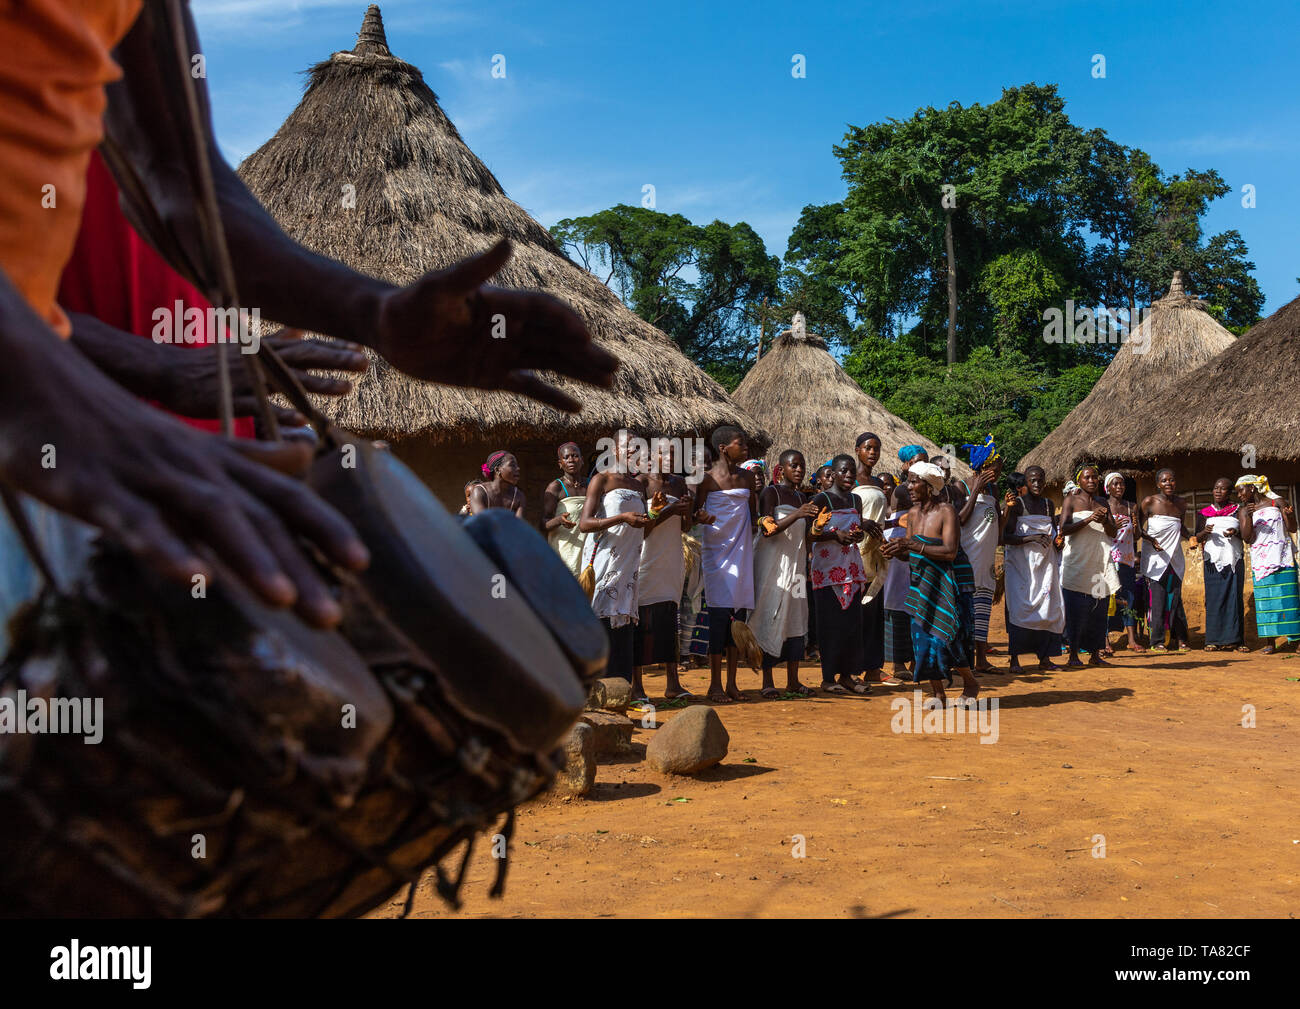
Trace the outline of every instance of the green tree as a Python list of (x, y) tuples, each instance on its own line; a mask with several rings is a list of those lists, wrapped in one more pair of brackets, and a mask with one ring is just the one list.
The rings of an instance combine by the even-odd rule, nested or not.
[(571, 257), (609, 284), (632, 311), (667, 333), (684, 352), (726, 386), (733, 388), (753, 358), (758, 330), (753, 321), (754, 309), (765, 297), (775, 301), (779, 295), (780, 259), (768, 255), (760, 236), (744, 221), (731, 226), (719, 220), (700, 227), (681, 215), (664, 214), (641, 207), (619, 205), (589, 216), (562, 220), (551, 229), (552, 236)]

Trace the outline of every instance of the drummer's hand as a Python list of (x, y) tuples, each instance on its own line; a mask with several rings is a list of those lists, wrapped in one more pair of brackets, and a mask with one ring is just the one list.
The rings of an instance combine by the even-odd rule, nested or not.
[(190, 585), (195, 575), (213, 576), (204, 554), (215, 556), (270, 606), (294, 607), (307, 622), (330, 627), (342, 617), (337, 603), (298, 545), (298, 537), (313, 543), (329, 560), (354, 569), (366, 566), (370, 555), (348, 523), (302, 483), (282, 473), (306, 469), (312, 448), (301, 443), (275, 445), (239, 444), (194, 429), (129, 395), (53, 333), (30, 340), (32, 317), (18, 318), (10, 311), (3, 349), (10, 351), (0, 377), (0, 477), (12, 487), (104, 531), (143, 562), (170, 579)]
[[(162, 360), (159, 402), (167, 409), (187, 417), (212, 418), (219, 416), (219, 372), (216, 346), (182, 347), (159, 345)], [(303, 338), (300, 330), (283, 329), (262, 341), (277, 351), (307, 392), (330, 396), (344, 396), (352, 390), (352, 382), (319, 373), (325, 371), (366, 372), (369, 362), (360, 346), (344, 341), (326, 341)], [(255, 415), (258, 409), (250, 378), (237, 345), (228, 350), (235, 416)], [(280, 423), (286, 426), (303, 426), (308, 420), (296, 410), (273, 404), (272, 409)]]
[(510, 290), (486, 286), (486, 282), (507, 263), (512, 249), (508, 240), (502, 240), (494, 247), (442, 271), (430, 273), (409, 286), (381, 295), (375, 330), (375, 348), (397, 368), (415, 377), (447, 384), (520, 393), (567, 412), (579, 411), (580, 402), (534, 375), (534, 369), (543, 369), (596, 386), (611, 387), (618, 360), (593, 342), (578, 314), (555, 298), (542, 292)]

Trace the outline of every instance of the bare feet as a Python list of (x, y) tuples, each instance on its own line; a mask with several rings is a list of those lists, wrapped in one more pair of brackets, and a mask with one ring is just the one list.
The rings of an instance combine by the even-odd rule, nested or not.
[(740, 702), (747, 700), (746, 695), (735, 685), (733, 684), (728, 686), (725, 692), (728, 697), (733, 701)]
[(707, 696), (708, 700), (714, 703), (722, 704), (731, 703), (731, 699), (726, 692), (719, 688), (709, 690)]

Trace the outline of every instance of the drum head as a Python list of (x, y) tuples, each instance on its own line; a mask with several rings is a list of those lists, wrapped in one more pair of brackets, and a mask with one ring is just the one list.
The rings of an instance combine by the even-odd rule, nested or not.
[(466, 520), (463, 528), (498, 566), (547, 626), (580, 675), (586, 678), (594, 678), (604, 669), (608, 658), (608, 637), (577, 580), (542, 536), (512, 513), (503, 509), (492, 509)]
[(523, 750), (548, 751), (555, 747), (582, 711), (587, 695), (580, 673), (502, 567), (486, 555), (415, 474), (390, 453), (377, 450), (364, 441), (344, 441), (341, 447), (317, 458), (309, 479), (312, 486), (353, 524), (372, 554), (371, 565), (358, 577), (396, 626), (437, 663), (448, 700), (468, 716), (497, 730)]

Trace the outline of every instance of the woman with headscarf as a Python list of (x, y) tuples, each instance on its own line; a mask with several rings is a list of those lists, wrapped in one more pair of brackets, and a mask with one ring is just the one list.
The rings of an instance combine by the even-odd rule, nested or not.
[(476, 485), (471, 491), (469, 502), (470, 515), (475, 515), (494, 508), (502, 508), (512, 511), (518, 518), (523, 518), (526, 501), (525, 495), (518, 489), (520, 470), (516, 457), (508, 451), (498, 451), (491, 454), (482, 466), (483, 482)]
[(1200, 509), (1196, 516), (1196, 532), (1192, 540), (1202, 548), (1206, 614), (1205, 635), (1205, 652), (1232, 649), (1242, 652), (1251, 650), (1244, 644), (1243, 549), (1238, 511), (1240, 506), (1232, 502), (1233, 483), (1227, 476), (1215, 480), (1212, 503)]
[[(1114, 596), (1118, 618), (1128, 637), (1127, 649), (1137, 654), (1146, 654), (1146, 649), (1139, 644), (1136, 636), (1137, 618), (1136, 598), (1137, 558), (1134, 533), (1135, 523), (1134, 504), (1124, 498), (1126, 482), (1122, 473), (1112, 471), (1105, 475), (1103, 485), (1107, 495), (1107, 506), (1116, 529), (1110, 554), (1119, 586)], [(1108, 643), (1104, 654), (1114, 654)]]
[(1258, 636), (1266, 642), (1262, 654), (1272, 654), (1278, 650), (1274, 640), (1281, 635), (1287, 638), (1281, 650), (1289, 650), (1288, 645), (1300, 640), (1300, 585), (1297, 581), (1296, 559), (1290, 535), (1298, 529), (1294, 509), (1270, 489), (1267, 477), (1247, 474), (1236, 482), (1241, 506), (1237, 513), (1241, 538), (1250, 548), (1254, 598)]
[(945, 480), (941, 468), (929, 463), (914, 463), (909, 470), (908, 492), (914, 503), (907, 517), (908, 537), (887, 542), (885, 550), (890, 559), (909, 558), (910, 584), (906, 607), (911, 619), (914, 682), (930, 681), (934, 696), (942, 703), (946, 700), (943, 684), (952, 682), (952, 672), (957, 671), (963, 679), (963, 698), (974, 699), (980, 690), (971, 668), (968, 630), (972, 619), (968, 596), (961, 593), (954, 566), (960, 547), (960, 528), (954, 507), (938, 499)]

